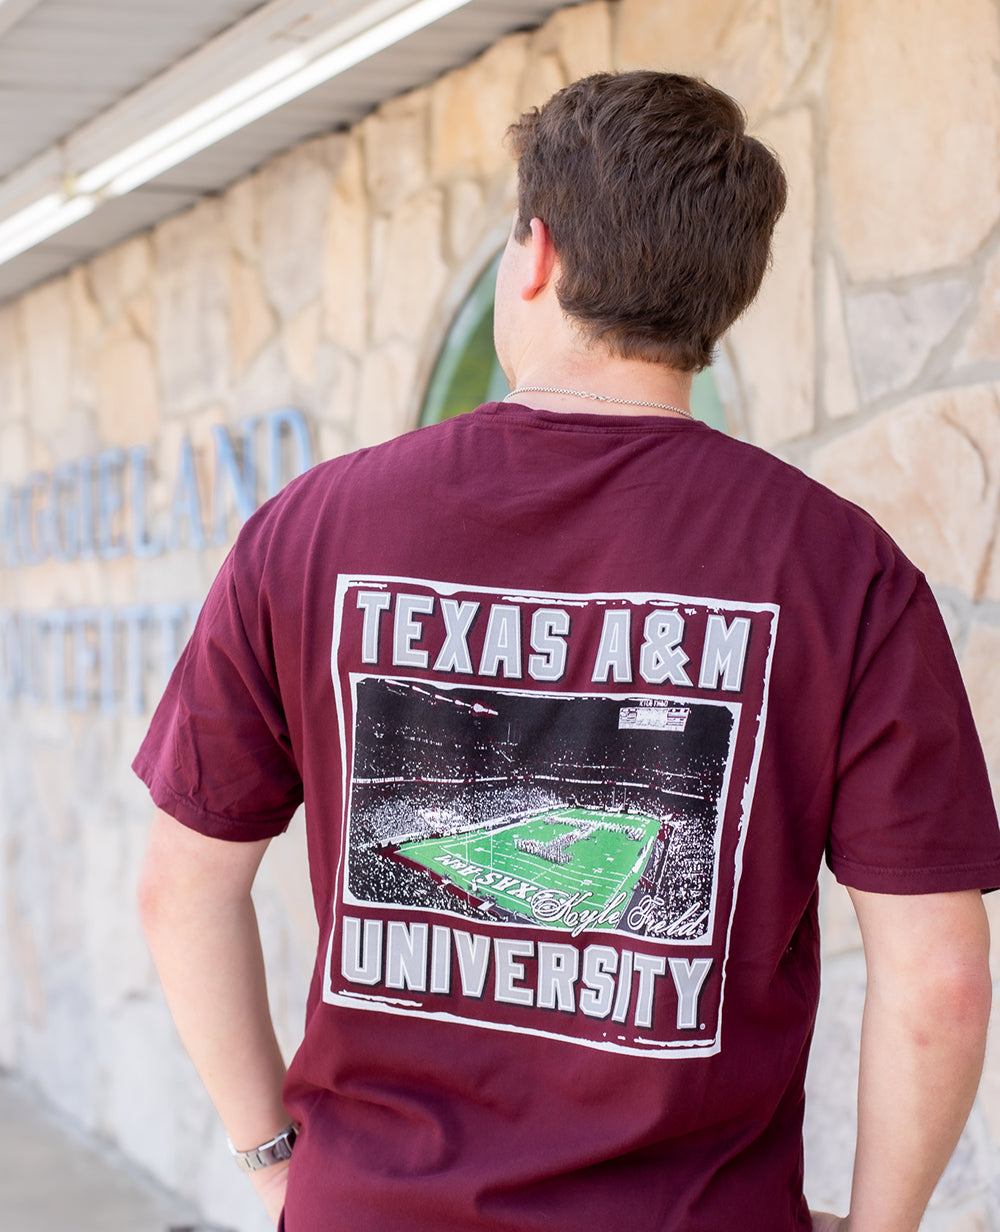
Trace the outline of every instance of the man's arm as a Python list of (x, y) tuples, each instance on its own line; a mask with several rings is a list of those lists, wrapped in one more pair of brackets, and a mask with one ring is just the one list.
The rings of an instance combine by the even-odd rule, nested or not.
[(979, 890), (905, 897), (850, 890), (864, 942), (868, 981), (862, 1029), (858, 1109), (858, 1130), (850, 1216), (842, 1223), (815, 1221), (816, 1228), (845, 1228), (852, 1232), (916, 1232), (930, 1196), (953, 1151), (973, 1103), (982, 1067), (991, 996), (988, 922)]
[[(141, 921), (179, 1034), (236, 1148), (245, 1151), (268, 1141), (287, 1126), (289, 1119), (280, 1099), (285, 1068), (270, 1017), (257, 921), (249, 891), (269, 840), (246, 843), (222, 841), (205, 837), (158, 811), (151, 830), (140, 880), (139, 899)], [(250, 1175), (275, 1223), (283, 1204), (288, 1164), (277, 1164)]]

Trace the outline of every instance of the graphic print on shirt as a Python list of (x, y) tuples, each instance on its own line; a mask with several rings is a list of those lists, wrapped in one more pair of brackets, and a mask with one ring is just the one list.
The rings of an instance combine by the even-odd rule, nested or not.
[(767, 685), (778, 615), (777, 607), (661, 594), (542, 594), (379, 577), (340, 577), (336, 596), (332, 661), (344, 771), (344, 835), (328, 941), (323, 1000), (379, 1012), (441, 1017), (482, 1027), (545, 1035), (587, 1046), (663, 1056), (711, 1054), (721, 1047), (726, 953), (766, 713)]

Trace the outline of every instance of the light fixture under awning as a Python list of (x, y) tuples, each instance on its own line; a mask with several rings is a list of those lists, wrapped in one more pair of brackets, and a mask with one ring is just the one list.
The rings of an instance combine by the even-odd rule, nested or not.
[[(94, 211), (103, 202), (134, 190), (257, 120), (469, 4), (471, 0), (377, 0), (373, 3), (350, 6), (351, 11), (288, 50), (289, 38), (270, 40), (282, 49), (267, 62), (193, 101), (136, 139), (122, 141), (121, 126), (102, 116), (65, 142), (61, 150), (61, 170), (56, 178), (49, 158), (41, 175), (36, 167), (25, 168), (22, 186), (10, 180), (0, 188), (0, 199), (18, 203), (5, 217), (0, 217), (0, 265), (57, 234)], [(186, 97), (208, 84), (203, 55)], [(261, 15), (287, 16), (296, 6), (275, 0)], [(183, 92), (184, 61), (164, 74), (178, 79), (168, 94)], [(163, 91), (164, 84), (156, 79), (137, 93)], [(116, 145), (107, 138), (111, 133), (118, 137)], [(344, 4), (333, 7), (343, 14)]]

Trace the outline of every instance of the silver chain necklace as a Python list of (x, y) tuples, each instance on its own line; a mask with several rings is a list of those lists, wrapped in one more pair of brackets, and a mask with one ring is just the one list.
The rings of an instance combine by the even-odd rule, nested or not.
[(511, 391), (502, 401), (507, 401), (519, 394), (530, 392), (540, 392), (571, 396), (589, 399), (597, 402), (631, 406), (647, 407), (673, 411), (688, 418), (694, 418), (691, 412), (672, 405), (649, 401), (634, 400), (610, 397), (590, 392), (550, 387), (518, 387)]

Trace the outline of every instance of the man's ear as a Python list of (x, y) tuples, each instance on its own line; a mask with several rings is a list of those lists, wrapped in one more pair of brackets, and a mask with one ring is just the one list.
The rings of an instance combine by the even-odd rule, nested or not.
[(539, 218), (533, 218), (530, 223), (528, 279), (521, 287), (521, 297), (525, 300), (532, 300), (553, 280), (557, 266), (558, 260), (549, 230)]

